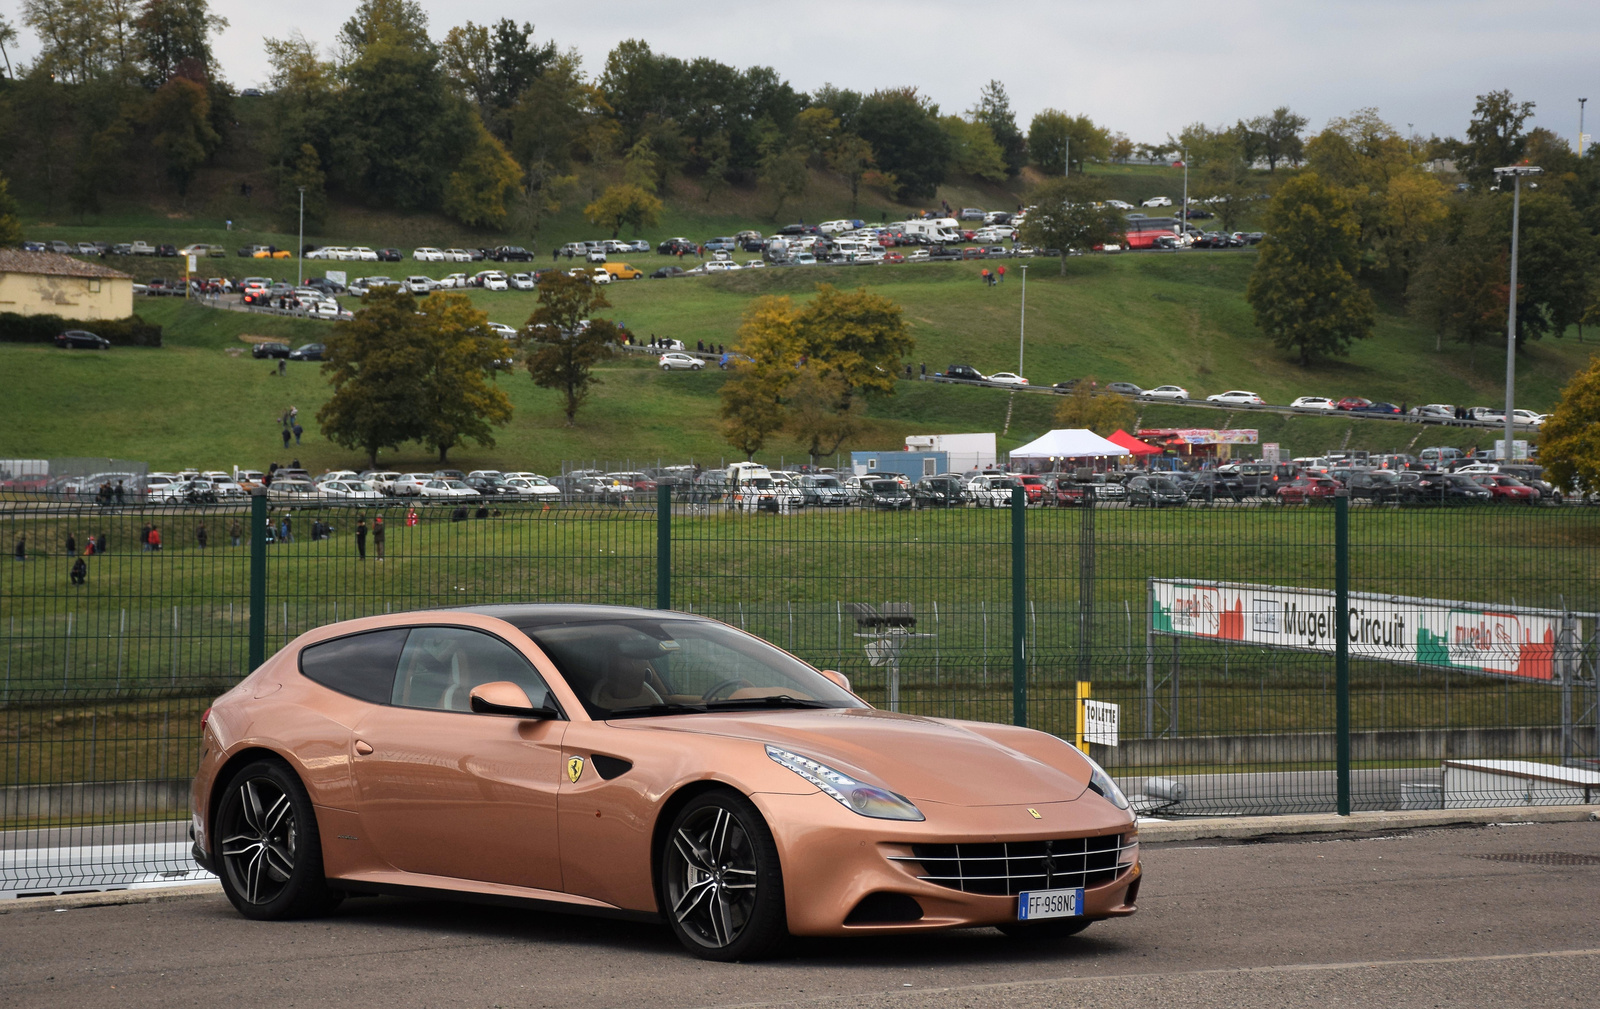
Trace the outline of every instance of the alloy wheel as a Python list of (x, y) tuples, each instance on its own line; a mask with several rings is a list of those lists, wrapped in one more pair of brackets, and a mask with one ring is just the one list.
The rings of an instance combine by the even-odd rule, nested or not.
[(671, 839), (667, 862), (666, 888), (671, 914), (690, 937), (710, 948), (727, 947), (740, 937), (753, 914), (757, 897), (758, 873), (754, 848), (744, 825), (730, 810), (715, 805), (701, 808), (682, 823)]
[(251, 904), (268, 904), (283, 893), (295, 870), (299, 833), (291, 798), (275, 781), (262, 777), (252, 777), (239, 782), (236, 787), (235, 803), (229, 805), (231, 814), (224, 826), (220, 850), (225, 871), (242, 899)]

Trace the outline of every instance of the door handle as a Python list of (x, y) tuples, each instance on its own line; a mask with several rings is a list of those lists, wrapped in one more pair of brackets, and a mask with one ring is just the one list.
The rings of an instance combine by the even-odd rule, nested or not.
[(357, 739), (354, 745), (355, 752), (359, 755), (370, 755), (373, 751), (373, 747), (364, 741)]

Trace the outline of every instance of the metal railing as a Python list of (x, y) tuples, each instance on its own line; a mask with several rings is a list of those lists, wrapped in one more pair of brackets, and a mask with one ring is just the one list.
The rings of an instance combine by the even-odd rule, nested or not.
[[(11, 555), (0, 571), (0, 895), (194, 879), (183, 826), (202, 713), (211, 699), (301, 633), (335, 620), (421, 608), (513, 601), (583, 601), (673, 608), (718, 617), (848, 677), (868, 702), (913, 714), (1024, 723), (1080, 744), (1122, 783), (1143, 815), (1172, 816), (1586, 802), (1600, 795), (1596, 676), (1600, 508), (1307, 506), (1302, 508), (1028, 508), (1019, 493), (1009, 509), (715, 511), (673, 501), (668, 487), (654, 500), (618, 505), (497, 501), (482, 510), (417, 501), (289, 506), (259, 498), (201, 507), (12, 501), (0, 513)], [(1272, 635), (1309, 614), (1326, 620), (1317, 642)], [(354, 527), (383, 517), (386, 534), (358, 549)]]

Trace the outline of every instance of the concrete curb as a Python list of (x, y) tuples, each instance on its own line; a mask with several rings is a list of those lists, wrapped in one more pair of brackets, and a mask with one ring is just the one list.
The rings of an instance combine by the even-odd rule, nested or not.
[(1243, 839), (1305, 834), (1367, 832), (1426, 827), (1481, 825), (1496, 823), (1549, 823), (1600, 820), (1600, 805), (1553, 807), (1511, 807), (1468, 809), (1357, 812), (1350, 815), (1322, 814), (1211, 818), (1176, 821), (1144, 823), (1140, 825), (1140, 840), (1149, 843), (1211, 839)]
[[(1600, 805), (1579, 806), (1359, 812), (1346, 816), (1324, 814), (1213, 818), (1140, 824), (1140, 841), (1154, 843), (1216, 839), (1246, 839), (1298, 835), (1359, 833), (1427, 827), (1469, 826), (1505, 823), (1546, 823), (1600, 821)], [(147, 903), (159, 903), (222, 895), (221, 885), (214, 882), (177, 887), (115, 890), (57, 896), (31, 897), (0, 901), (0, 914), (31, 911), (49, 911)]]
[(0, 901), (0, 915), (28, 911), (48, 911), (131, 904), (160, 903), (204, 897), (220, 896), (223, 892), (219, 882), (174, 887), (113, 890), (40, 897), (26, 897)]

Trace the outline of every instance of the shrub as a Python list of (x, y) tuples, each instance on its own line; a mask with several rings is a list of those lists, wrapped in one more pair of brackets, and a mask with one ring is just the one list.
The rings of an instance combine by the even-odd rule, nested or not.
[(60, 333), (68, 329), (85, 329), (106, 339), (114, 346), (160, 347), (162, 342), (162, 326), (145, 322), (138, 314), (122, 319), (92, 321), (70, 320), (54, 315), (23, 315), (15, 313), (0, 313), (0, 342), (35, 343), (50, 343)]

